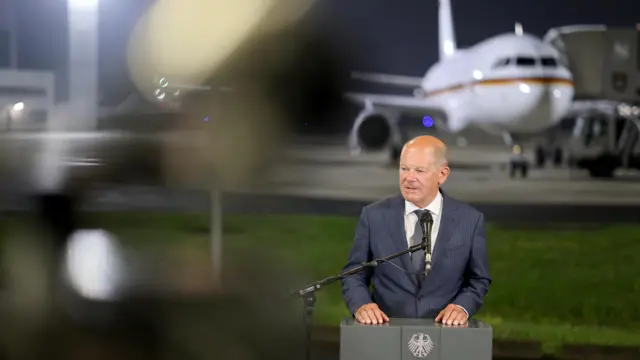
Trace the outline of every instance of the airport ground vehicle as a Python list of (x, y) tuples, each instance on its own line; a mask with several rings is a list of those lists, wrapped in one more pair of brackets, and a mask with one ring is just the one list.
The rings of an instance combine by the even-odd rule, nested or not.
[(614, 176), (616, 170), (623, 168), (630, 169), (640, 169), (640, 107), (623, 104), (619, 104), (608, 114), (595, 114), (589, 117), (577, 117), (572, 135), (566, 143), (569, 166), (587, 170), (592, 177), (607, 178)]
[(588, 170), (592, 177), (606, 178), (614, 175), (618, 168), (640, 168), (639, 140), (640, 116), (640, 33), (637, 28), (610, 28), (603, 25), (572, 25), (551, 29), (544, 38), (546, 42), (550, 43), (562, 54), (560, 59), (571, 71), (574, 77), (575, 95), (571, 110), (565, 116), (572, 124), (571, 128), (559, 129), (560, 139), (556, 144), (561, 144), (566, 159), (570, 166)]

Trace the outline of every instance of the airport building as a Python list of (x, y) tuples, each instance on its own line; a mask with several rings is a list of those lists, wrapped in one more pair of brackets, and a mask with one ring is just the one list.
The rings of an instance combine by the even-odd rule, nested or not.
[(0, 85), (0, 128), (4, 125), (6, 129), (19, 130), (41, 130), (55, 118), (69, 127), (93, 128), (98, 118), (98, 1), (76, 0), (36, 1), (14, 0), (0, 0)]
[[(46, 29), (50, 22), (44, 21), (37, 16), (32, 16), (27, 22), (17, 21), (25, 17), (20, 16), (22, 11), (29, 11), (27, 7), (13, 6), (17, 3), (7, 0), (0, 0), (0, 129), (4, 131), (19, 130), (39, 130), (43, 128), (55, 103), (56, 87), (56, 65), (55, 52), (46, 51), (50, 49), (36, 49), (26, 46), (32, 41), (34, 36), (55, 36), (55, 32), (41, 31)], [(44, 43), (47, 39), (42, 38), (38, 43)]]

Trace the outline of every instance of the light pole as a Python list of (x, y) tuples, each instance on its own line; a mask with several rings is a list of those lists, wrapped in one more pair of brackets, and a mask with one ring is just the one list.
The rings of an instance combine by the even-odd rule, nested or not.
[(7, 7), (7, 9), (10, 32), (10, 59), (11, 65), (9, 66), (13, 69), (18, 69), (18, 48), (17, 44), (18, 40), (18, 12), (16, 8), (15, 0), (10, 0), (5, 4)]
[(68, 32), (68, 75), (69, 117), (74, 128), (88, 129), (96, 126), (98, 113), (98, 34), (99, 0), (67, 0)]

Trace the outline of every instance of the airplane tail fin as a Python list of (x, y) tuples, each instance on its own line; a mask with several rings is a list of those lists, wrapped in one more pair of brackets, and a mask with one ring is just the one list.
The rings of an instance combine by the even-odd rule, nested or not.
[(515, 24), (515, 31), (516, 35), (521, 36), (523, 35), (523, 27), (521, 23), (517, 22)]
[(442, 60), (451, 57), (456, 51), (457, 47), (451, 7), (451, 0), (439, 0), (439, 42), (440, 60)]

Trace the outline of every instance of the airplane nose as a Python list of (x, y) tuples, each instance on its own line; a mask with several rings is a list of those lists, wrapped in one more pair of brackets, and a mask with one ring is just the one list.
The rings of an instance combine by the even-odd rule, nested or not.
[(518, 83), (518, 88), (522, 102), (520, 122), (519, 120), (517, 126), (518, 130), (533, 131), (540, 131), (553, 125), (560, 121), (569, 109), (573, 96), (573, 86), (567, 82), (559, 81), (542, 81), (538, 82)]
[(548, 87), (550, 112), (550, 119), (554, 125), (561, 120), (570, 109), (573, 100), (574, 92), (573, 84), (563, 83), (559, 84), (552, 84)]

